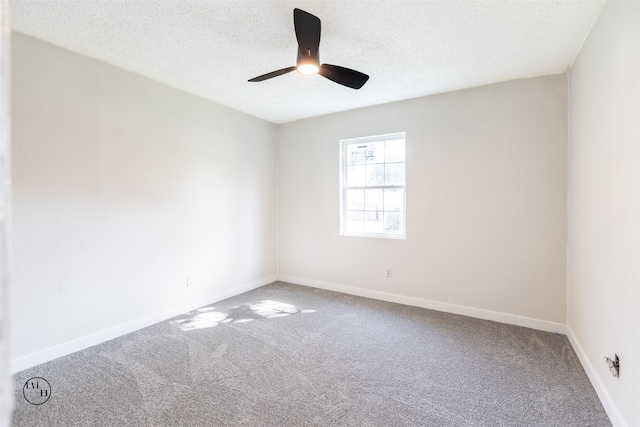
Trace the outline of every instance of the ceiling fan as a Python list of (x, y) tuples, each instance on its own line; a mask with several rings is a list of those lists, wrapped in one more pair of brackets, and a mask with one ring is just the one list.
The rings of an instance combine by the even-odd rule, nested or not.
[(293, 12), (295, 32), (298, 43), (297, 65), (271, 72), (248, 80), (250, 82), (258, 82), (273, 78), (296, 70), (300, 73), (306, 75), (320, 74), (322, 76), (339, 84), (355, 89), (360, 89), (368, 80), (369, 76), (363, 73), (347, 68), (335, 65), (325, 64), (320, 65), (319, 58), (319, 48), (321, 28), (321, 23), (319, 18), (305, 11), (295, 8)]

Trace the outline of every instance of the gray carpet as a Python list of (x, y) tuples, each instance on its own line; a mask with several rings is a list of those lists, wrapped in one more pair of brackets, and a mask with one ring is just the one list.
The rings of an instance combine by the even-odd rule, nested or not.
[[(530, 329), (277, 282), (14, 375), (16, 407), (12, 421), (15, 426), (432, 426), (611, 426), (607, 416), (566, 337)], [(52, 389), (49, 401), (40, 405), (29, 404), (23, 395), (23, 384), (31, 377), (44, 377)]]

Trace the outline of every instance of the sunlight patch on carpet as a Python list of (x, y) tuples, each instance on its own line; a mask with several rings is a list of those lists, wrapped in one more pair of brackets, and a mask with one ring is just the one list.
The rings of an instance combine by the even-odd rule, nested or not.
[(272, 300), (263, 300), (256, 304), (249, 303), (233, 307), (228, 312), (216, 311), (215, 307), (208, 306), (197, 309), (187, 314), (187, 317), (174, 320), (172, 323), (184, 331), (188, 331), (215, 327), (221, 324), (230, 323), (244, 323), (259, 319), (268, 319), (288, 316), (301, 313), (306, 314), (317, 312), (312, 309), (300, 309), (291, 304)]

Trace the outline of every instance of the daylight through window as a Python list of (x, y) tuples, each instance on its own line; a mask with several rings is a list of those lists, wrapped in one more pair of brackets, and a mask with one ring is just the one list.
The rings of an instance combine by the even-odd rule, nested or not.
[(406, 196), (405, 179), (405, 132), (393, 134), (345, 140), (340, 141), (341, 150), (341, 235), (397, 238), (405, 238), (405, 200)]

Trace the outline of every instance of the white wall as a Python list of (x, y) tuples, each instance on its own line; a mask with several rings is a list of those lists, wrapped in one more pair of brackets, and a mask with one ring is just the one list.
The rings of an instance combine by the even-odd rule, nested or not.
[[(275, 245), (275, 125), (15, 32), (13, 39), (13, 147), (14, 257), (10, 315), (11, 354), (17, 370), (178, 313), (181, 308), (191, 307), (272, 281), (276, 272)], [(193, 286), (187, 290), (186, 277), (193, 276)]]
[(0, 427), (10, 426), (10, 419), (13, 407), (13, 387), (9, 370), (8, 335), (7, 323), (8, 317), (8, 285), (10, 278), (8, 271), (10, 246), (10, 222), (11, 206), (10, 183), (11, 149), (10, 138), (11, 134), (10, 91), (11, 84), (10, 69), (11, 58), (10, 41), (11, 37), (8, 0), (0, 0)]
[[(412, 303), (501, 320), (517, 317), (516, 323), (547, 329), (563, 330), (565, 321), (566, 173), (566, 78), (565, 74), (510, 82), (319, 117), (278, 126), (278, 201), (279, 277), (286, 280)], [(339, 236), (339, 139), (407, 131), (407, 239), (403, 241)], [(393, 278), (385, 279), (386, 268), (393, 268)], [(466, 311), (457, 306), (472, 308)]]
[[(615, 425), (640, 426), (640, 77), (640, 2), (608, 1), (570, 72), (569, 109), (568, 280), (568, 319), (569, 335)], [(619, 355), (621, 362), (620, 379), (611, 376), (603, 356), (613, 357), (614, 352)]]

